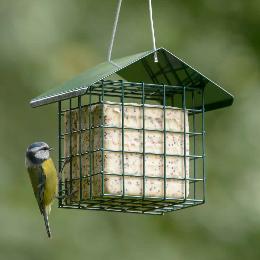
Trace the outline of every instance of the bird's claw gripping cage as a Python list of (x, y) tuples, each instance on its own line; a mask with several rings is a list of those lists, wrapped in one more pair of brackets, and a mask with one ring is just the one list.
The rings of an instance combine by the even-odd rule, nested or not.
[[(156, 65), (153, 61), (153, 51), (114, 61), (118, 67), (110, 63), (104, 63), (89, 71), (57, 90), (32, 101), (32, 106), (58, 101), (59, 133), (59, 170), (64, 169), (59, 185), (60, 196), (63, 190), (67, 194), (59, 199), (59, 207), (138, 213), (159, 214), (198, 205), (205, 202), (205, 111), (211, 110), (230, 105), (234, 102), (232, 96), (163, 48), (157, 50), (159, 61)], [(125, 79), (112, 80), (110, 76), (116, 73)]]

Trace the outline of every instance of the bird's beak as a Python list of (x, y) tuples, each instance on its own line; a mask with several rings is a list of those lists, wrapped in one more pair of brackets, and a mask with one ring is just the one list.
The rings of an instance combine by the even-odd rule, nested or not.
[(49, 147), (49, 151), (55, 150), (53, 148), (53, 147)]

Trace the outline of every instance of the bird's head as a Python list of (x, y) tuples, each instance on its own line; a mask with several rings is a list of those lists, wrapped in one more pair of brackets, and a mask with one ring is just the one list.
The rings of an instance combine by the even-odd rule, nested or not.
[(50, 157), (50, 151), (51, 149), (47, 143), (43, 142), (34, 142), (28, 147), (26, 153), (26, 157), (28, 161), (29, 164), (39, 164), (46, 160)]

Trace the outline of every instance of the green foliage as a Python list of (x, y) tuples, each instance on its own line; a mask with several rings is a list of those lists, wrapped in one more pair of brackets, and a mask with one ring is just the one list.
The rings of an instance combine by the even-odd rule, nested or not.
[[(259, 116), (260, 80), (260, 38), (259, 34), (260, 16), (260, 2), (256, 0), (247, 1), (239, 0), (229, 2), (221, 0), (172, 1), (168, 0), (154, 1), (154, 19), (158, 46), (163, 46), (176, 54), (235, 95), (235, 104), (230, 108), (208, 113), (206, 117), (207, 143), (207, 203), (203, 206), (193, 208), (160, 217), (82, 211), (64, 210), (53, 208), (50, 220), (54, 239), (48, 240), (45, 233), (43, 220), (39, 213), (24, 165), (24, 155), (27, 145), (36, 140), (43, 140), (57, 147), (57, 107), (52, 105), (36, 109), (29, 108), (30, 99), (81, 72), (105, 60), (117, 1), (71, 0), (41, 1), (26, 0), (20, 1), (0, 1), (0, 58), (0, 112), (1, 120), (0, 137), (1, 141), (0, 158), (0, 221), (1, 225), (0, 240), (0, 259), (99, 259), (216, 259), (260, 259), (259, 243), (260, 233), (259, 217), (260, 211), (258, 199), (260, 195), (259, 156), (260, 152), (258, 135), (260, 126)], [(113, 57), (125, 56), (152, 48), (148, 16), (147, 1), (132, 0), (123, 2)]]

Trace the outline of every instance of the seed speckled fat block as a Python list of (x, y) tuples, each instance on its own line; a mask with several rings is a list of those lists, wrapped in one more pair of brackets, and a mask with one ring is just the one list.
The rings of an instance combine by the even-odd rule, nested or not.
[[(67, 199), (67, 203), (78, 202), (80, 199), (80, 166), (82, 170), (82, 199), (85, 200), (88, 198), (90, 188), (89, 183), (88, 175), (89, 171), (89, 154), (85, 153), (89, 150), (89, 131), (82, 131), (81, 138), (78, 132), (80, 128), (79, 121), (79, 109), (64, 113), (64, 157), (70, 157), (70, 162), (66, 163), (63, 172), (65, 184), (65, 188), (68, 190), (68, 194), (70, 195)], [(88, 111), (87, 107), (83, 107), (81, 113), (81, 128), (85, 130), (88, 126)], [(83, 154), (80, 159), (79, 153), (82, 152)], [(80, 142), (81, 144), (81, 152), (80, 149)], [(71, 123), (69, 122), (71, 117)]]
[[(188, 195), (189, 189), (189, 182), (184, 180), (185, 172), (184, 147), (186, 145), (186, 155), (189, 155), (189, 138), (187, 134), (184, 140), (184, 136), (184, 114), (183, 110), (176, 108), (166, 107), (165, 111), (166, 135), (164, 136), (164, 112), (162, 106), (153, 106), (145, 105), (144, 111), (145, 119), (145, 129), (149, 131), (130, 129), (127, 128), (143, 128), (143, 107), (137, 104), (124, 104), (124, 139), (124, 174), (128, 176), (121, 176), (123, 171), (122, 158), (122, 135), (122, 105), (117, 103), (107, 102), (103, 106), (99, 104), (91, 106), (91, 111), (84, 107), (81, 113), (81, 129), (87, 129), (89, 125), (89, 119), (94, 127), (99, 127), (102, 123), (102, 107), (104, 118), (104, 135), (103, 144), (105, 150), (113, 150), (104, 152), (104, 163), (102, 168), (102, 155), (100, 151), (95, 151), (102, 147), (101, 128), (95, 128), (90, 131), (82, 131), (81, 138), (81, 152), (86, 152), (93, 149), (92, 166), (91, 172), (96, 175), (91, 177), (93, 197), (98, 197), (102, 194), (102, 169), (104, 174), (103, 178), (104, 182), (104, 193), (111, 195), (122, 195), (124, 186), (124, 194), (131, 196), (142, 196), (145, 191), (145, 197), (164, 197), (165, 192), (166, 198), (181, 199)], [(80, 146), (79, 133), (72, 133), (71, 142), (69, 136), (65, 137), (64, 146), (65, 156), (68, 156), (71, 148), (73, 158), (71, 162), (73, 166), (67, 165), (64, 170), (64, 174), (69, 180), (70, 167), (72, 167), (72, 174), (73, 178), (79, 178), (79, 170), (80, 164), (78, 155)], [(83, 176), (89, 176), (90, 168), (88, 155), (84, 155), (81, 160), (82, 172)], [(78, 120), (79, 116), (78, 109), (71, 112), (72, 120), (72, 131), (79, 130), (79, 124)], [(69, 112), (65, 114), (65, 130), (69, 131), (70, 127)], [(84, 185), (84, 189), (82, 193), (82, 199), (88, 198), (89, 193), (89, 185)], [(186, 177), (189, 178), (189, 157), (186, 160)], [(166, 169), (164, 170), (164, 137), (166, 142), (165, 146), (167, 155), (165, 159), (166, 165)], [(188, 114), (186, 113), (185, 131), (189, 132)], [(79, 189), (79, 183), (75, 182), (73, 189)], [(143, 164), (143, 147), (146, 154), (144, 162), (145, 166)], [(79, 194), (75, 192), (75, 200), (79, 198)], [(166, 176), (166, 183), (164, 184), (164, 173)], [(145, 146), (143, 146), (143, 133), (144, 135)], [(145, 178), (142, 176), (145, 168)], [(70, 141), (73, 145), (70, 149)], [(164, 191), (164, 185), (166, 186), (166, 190)], [(142, 183), (145, 179), (145, 185)]]

